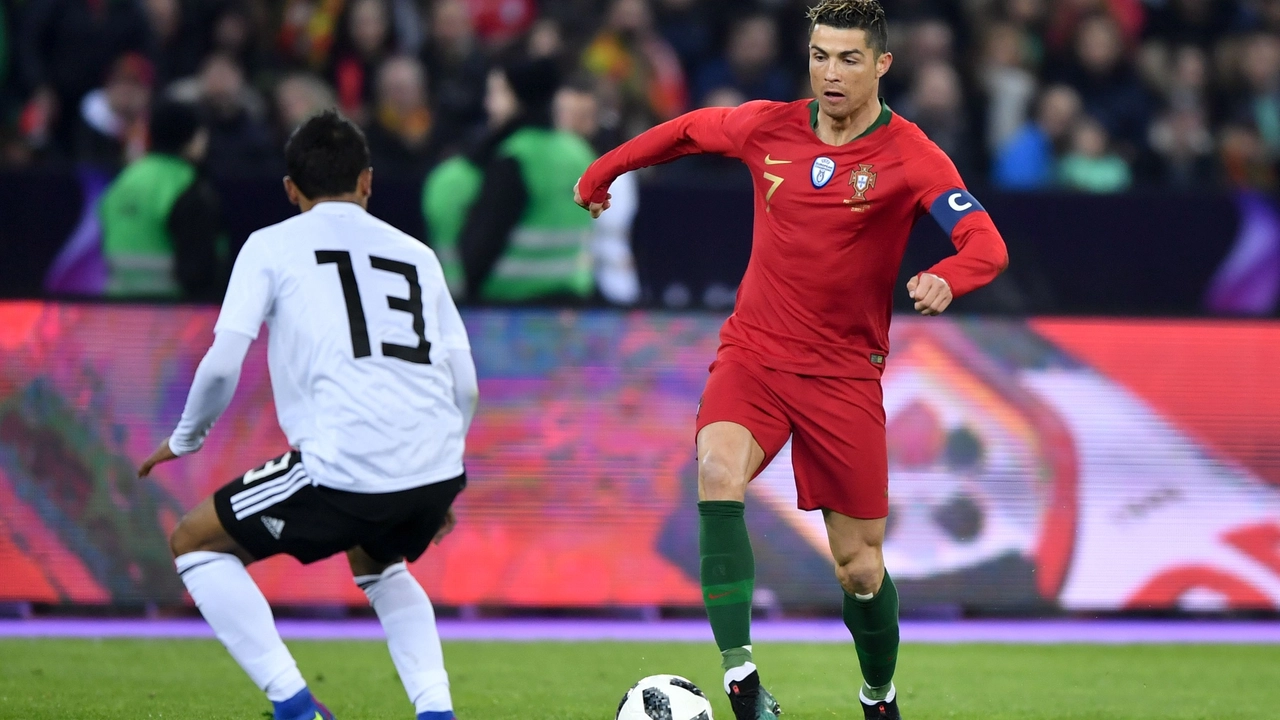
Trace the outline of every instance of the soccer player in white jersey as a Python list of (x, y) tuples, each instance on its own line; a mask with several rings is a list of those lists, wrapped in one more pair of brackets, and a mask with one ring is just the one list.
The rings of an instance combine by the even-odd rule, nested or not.
[(234, 392), (245, 355), (264, 321), (269, 329), (268, 361), (278, 417), (292, 450), (234, 480), (195, 507), (176, 527), (170, 541), (178, 572), (199, 609), (233, 657), (273, 703), (275, 720), (328, 720), (334, 716), (314, 698), (274, 625), (271, 609), (244, 566), (283, 552), (307, 564), (343, 551), (385, 630), (392, 659), (420, 720), (452, 720), (454, 716), (432, 604), (406, 566), (453, 527), (452, 502), (464, 487), (463, 442), (477, 403), (478, 387), (467, 335), (433, 250), (366, 213), (372, 178), (368, 146), (360, 130), (334, 112), (314, 116), (294, 132), (287, 145), (285, 191), (302, 214), (252, 234), (237, 258), (209, 351), (198, 368), (177, 430), (139, 468), (145, 477), (155, 465), (197, 451)]

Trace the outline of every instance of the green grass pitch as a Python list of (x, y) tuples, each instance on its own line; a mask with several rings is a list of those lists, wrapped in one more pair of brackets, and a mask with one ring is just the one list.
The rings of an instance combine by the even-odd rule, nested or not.
[[(1280, 717), (1280, 646), (1125, 646), (909, 645), (902, 648), (898, 679), (902, 709), (908, 718), (1100, 720), (1272, 719)], [(0, 640), (0, 719), (262, 718), (269, 706), (218, 643), (197, 640)], [(447, 644), (446, 652), (458, 715), (463, 720), (609, 720), (623, 692), (641, 676), (666, 672), (685, 675), (709, 692), (720, 720), (733, 717), (719, 689), (718, 655), (713, 647), (694, 644), (644, 643), (466, 643)], [(383, 644), (374, 642), (290, 642), (313, 691), (343, 720), (414, 717)], [(846, 645), (773, 644), (757, 647), (756, 656), (768, 685), (784, 706), (784, 720), (862, 718), (856, 703), (858, 672), (853, 649)]]

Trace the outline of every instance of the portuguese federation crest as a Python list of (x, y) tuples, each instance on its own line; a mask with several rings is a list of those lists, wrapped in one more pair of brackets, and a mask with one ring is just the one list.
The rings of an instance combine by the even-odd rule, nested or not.
[(844, 202), (853, 206), (852, 210), (856, 212), (863, 212), (868, 202), (866, 195), (867, 191), (876, 187), (877, 173), (872, 171), (873, 164), (859, 164), (857, 169), (851, 172), (849, 185), (853, 187), (855, 192), (853, 197)]

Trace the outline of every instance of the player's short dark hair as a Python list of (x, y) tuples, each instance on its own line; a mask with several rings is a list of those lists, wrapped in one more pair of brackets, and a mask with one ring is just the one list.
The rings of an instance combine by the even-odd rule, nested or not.
[(285, 146), (285, 158), (288, 175), (300, 192), (309, 199), (338, 196), (355, 191), (359, 175), (371, 165), (370, 151), (364, 134), (356, 125), (333, 110), (327, 110), (311, 117), (294, 130)]
[(809, 31), (811, 35), (816, 26), (823, 25), (839, 29), (861, 29), (865, 31), (870, 48), (879, 56), (888, 50), (888, 37), (886, 16), (879, 0), (822, 0), (808, 11), (807, 16), (810, 21)]

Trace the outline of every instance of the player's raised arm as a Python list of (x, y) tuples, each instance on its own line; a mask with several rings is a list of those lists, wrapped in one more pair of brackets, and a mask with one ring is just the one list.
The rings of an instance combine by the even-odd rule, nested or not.
[(915, 303), (915, 309), (925, 315), (935, 315), (944, 311), (954, 299), (988, 284), (1008, 267), (1008, 258), (1006, 245), (987, 212), (974, 196), (968, 192), (951, 161), (931, 143), (921, 169), (933, 178), (918, 198), (921, 209), (936, 221), (957, 249), (957, 253), (912, 278), (906, 287)]
[(714, 107), (695, 110), (652, 128), (602, 156), (593, 163), (575, 186), (575, 202), (591, 211), (594, 218), (608, 207), (608, 188), (617, 177), (627, 172), (671, 161), (686, 155), (707, 153), (736, 156), (736, 144), (733, 139), (732, 120), (753, 113), (754, 107), (763, 103), (748, 103), (737, 108)]

